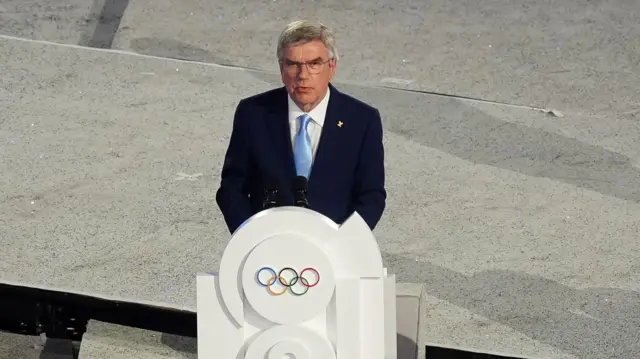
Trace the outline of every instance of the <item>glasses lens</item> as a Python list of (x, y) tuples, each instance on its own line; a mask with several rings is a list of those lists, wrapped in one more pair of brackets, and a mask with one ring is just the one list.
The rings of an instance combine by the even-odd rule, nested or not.
[(314, 63), (308, 63), (307, 66), (310, 72), (319, 72), (322, 67), (322, 63), (316, 62), (312, 62)]

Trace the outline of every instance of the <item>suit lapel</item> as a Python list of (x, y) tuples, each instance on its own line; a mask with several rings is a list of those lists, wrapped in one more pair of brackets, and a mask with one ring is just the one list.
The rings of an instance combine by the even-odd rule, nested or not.
[[(347, 135), (344, 128), (338, 127), (338, 123), (341, 119), (340, 106), (342, 99), (341, 93), (330, 84), (331, 95), (328, 105), (324, 123), (315, 158), (312, 167), (309, 179), (309, 191), (311, 196), (315, 188), (321, 188), (327, 185), (325, 181), (331, 176), (319, 176), (316, 174), (329, 173), (327, 169), (334, 165), (334, 159), (338, 157), (342, 148), (336, 144), (342, 143), (341, 137)], [(296, 175), (295, 166), (288, 115), (288, 96), (285, 88), (281, 88), (274, 100), (276, 106), (269, 106), (270, 110), (268, 116), (266, 126), (268, 130), (270, 140), (276, 152), (274, 157), (276, 161), (282, 161), (278, 167), (284, 168), (284, 182), (287, 187)]]
[(276, 151), (274, 158), (278, 161), (283, 161), (282, 164), (285, 171), (284, 178), (290, 182), (295, 175), (295, 165), (293, 159), (293, 151), (290, 136), (290, 128), (288, 118), (288, 113), (287, 92), (283, 87), (277, 94), (275, 101), (275, 106), (270, 106), (271, 110), (267, 122), (267, 127), (269, 130), (269, 136)]
[(311, 171), (309, 182), (309, 189), (311, 190), (313, 186), (323, 186), (322, 180), (326, 177), (314, 176), (314, 173), (327, 173), (327, 167), (331, 166), (335, 157), (339, 154), (340, 148), (335, 144), (340, 143), (339, 138), (343, 132), (342, 128), (338, 127), (338, 123), (340, 120), (340, 108), (341, 94), (330, 84), (331, 94), (328, 105), (324, 123), (316, 154)]

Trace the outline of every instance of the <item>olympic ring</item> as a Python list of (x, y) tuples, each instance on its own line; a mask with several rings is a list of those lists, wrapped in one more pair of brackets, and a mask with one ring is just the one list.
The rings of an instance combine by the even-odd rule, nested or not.
[[(277, 277), (273, 276), (269, 279), (268, 284), (266, 287), (268, 291), (272, 294), (276, 296), (279, 296), (283, 294), (287, 291), (288, 287), (285, 286), (285, 288), (283, 291), (279, 292), (274, 292), (271, 287), (275, 282)], [(285, 279), (281, 277), (277, 279), (282, 283), (283, 279), (286, 283), (286, 279)]]
[[(256, 280), (261, 286), (265, 287), (271, 295), (279, 296), (284, 294), (288, 290), (292, 294), (296, 296), (302, 296), (308, 292), (309, 288), (317, 286), (320, 280), (319, 272), (314, 268), (310, 267), (304, 268), (299, 275), (296, 270), (290, 267), (286, 267), (282, 269), (277, 273), (273, 268), (267, 267), (263, 267), (256, 272)], [(316, 277), (316, 280), (312, 285), (304, 275), (307, 271), (315, 273)], [(271, 274), (265, 284), (260, 278), (260, 275), (264, 270)], [(276, 292), (271, 287), (277, 282), (285, 288), (281, 291)], [(293, 286), (299, 282), (305, 289), (301, 291), (294, 291)], [(292, 276), (290, 280), (287, 280), (283, 274), (290, 272)]]

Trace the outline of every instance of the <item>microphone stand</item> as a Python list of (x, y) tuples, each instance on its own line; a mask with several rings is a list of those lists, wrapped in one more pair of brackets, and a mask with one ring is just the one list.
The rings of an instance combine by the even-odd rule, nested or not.
[(308, 182), (307, 178), (302, 176), (298, 176), (294, 178), (293, 184), (294, 202), (295, 206), (306, 208), (310, 208), (309, 207), (307, 196)]
[(263, 202), (262, 204), (263, 210), (271, 208), (277, 207), (277, 198), (278, 190), (277, 190), (275, 185), (271, 182), (264, 190)]

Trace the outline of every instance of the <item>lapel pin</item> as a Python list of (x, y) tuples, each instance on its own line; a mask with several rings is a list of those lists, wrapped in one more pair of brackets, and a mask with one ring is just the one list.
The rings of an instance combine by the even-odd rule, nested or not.
[(343, 123), (342, 121), (338, 121), (337, 125), (338, 127), (342, 127)]

